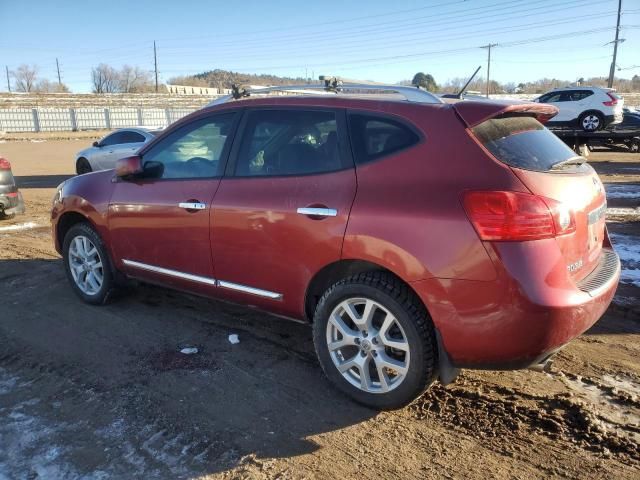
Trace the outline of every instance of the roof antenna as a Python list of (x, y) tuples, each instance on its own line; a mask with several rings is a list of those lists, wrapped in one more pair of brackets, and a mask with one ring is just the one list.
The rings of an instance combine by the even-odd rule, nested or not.
[(464, 92), (467, 88), (478, 72), (481, 68), (481, 66), (479, 66), (472, 75), (466, 83), (456, 95), (456, 98), (461, 99)]

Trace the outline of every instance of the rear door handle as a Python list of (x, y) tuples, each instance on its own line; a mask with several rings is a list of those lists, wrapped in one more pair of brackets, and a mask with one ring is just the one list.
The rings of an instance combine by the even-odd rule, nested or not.
[(310, 216), (333, 217), (337, 216), (337, 209), (327, 208), (303, 207), (297, 208), (297, 213), (300, 214)]
[(206, 204), (205, 204), (198, 202), (182, 202), (178, 204), (179, 207), (188, 210), (203, 210), (206, 208)]

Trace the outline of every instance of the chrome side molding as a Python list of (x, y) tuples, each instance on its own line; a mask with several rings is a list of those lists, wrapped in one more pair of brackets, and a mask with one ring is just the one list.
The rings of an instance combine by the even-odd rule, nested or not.
[(322, 216), (333, 217), (337, 216), (337, 210), (330, 208), (318, 208), (306, 207), (302, 207), (297, 209), (297, 213), (299, 214), (313, 216)]
[(283, 294), (230, 282), (219, 280), (213, 278), (190, 274), (170, 269), (155, 266), (127, 259), (123, 259), (123, 263), (128, 266), (152, 272), (200, 283), (233, 290), (242, 292), (275, 300), (282, 300)]
[(283, 295), (279, 293), (269, 291), (230, 282), (224, 281), (218, 281), (218, 286), (220, 287), (238, 291), (246, 293), (264, 297), (272, 299), (282, 299)]
[(216, 286), (217, 284), (217, 280), (213, 278), (205, 277), (191, 274), (146, 264), (130, 260), (123, 259), (123, 264), (143, 270), (184, 279), (200, 283)]

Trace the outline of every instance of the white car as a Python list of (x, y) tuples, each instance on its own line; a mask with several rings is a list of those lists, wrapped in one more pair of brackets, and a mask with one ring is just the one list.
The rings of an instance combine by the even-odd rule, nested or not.
[(535, 99), (536, 102), (552, 104), (559, 109), (559, 114), (546, 124), (550, 126), (559, 126), (576, 127), (588, 132), (600, 130), (610, 125), (622, 122), (623, 118), (623, 100), (611, 89), (596, 87), (566, 87), (552, 90)]
[(94, 142), (92, 146), (77, 153), (76, 156), (76, 170), (77, 174), (82, 174), (100, 170), (113, 169), (118, 159), (133, 155), (146, 143), (150, 141), (162, 131), (160, 130), (151, 130), (143, 128), (128, 128), (116, 130), (98, 141)]

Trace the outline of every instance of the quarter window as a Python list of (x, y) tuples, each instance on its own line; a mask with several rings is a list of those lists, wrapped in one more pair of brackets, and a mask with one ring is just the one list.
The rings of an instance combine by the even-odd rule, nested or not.
[(404, 124), (387, 118), (360, 114), (350, 114), (349, 120), (352, 142), (357, 163), (362, 164), (410, 147), (419, 142), (420, 138), (414, 131)]
[(242, 143), (239, 148), (235, 172), (235, 176), (271, 176), (302, 175), (327, 172), (341, 169), (343, 165), (340, 153), (336, 114), (332, 111), (306, 110), (257, 110), (249, 113), (244, 131)]
[(222, 168), (221, 158), (232, 128), (234, 113), (230, 113), (198, 120), (177, 130), (161, 141), (143, 155), (144, 167), (158, 171), (157, 178), (169, 179), (206, 178), (220, 176)]

